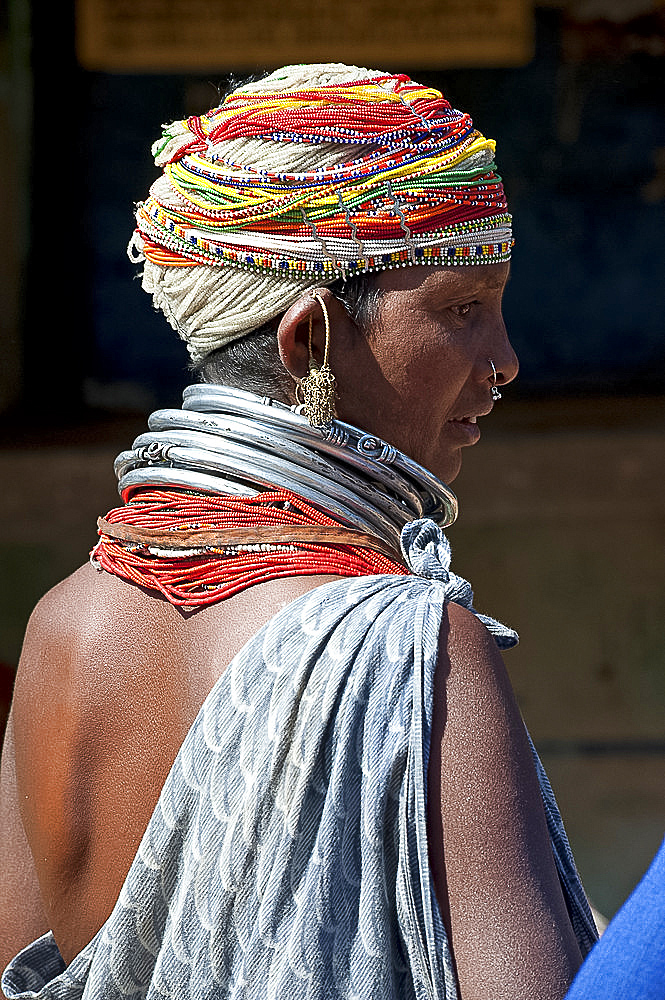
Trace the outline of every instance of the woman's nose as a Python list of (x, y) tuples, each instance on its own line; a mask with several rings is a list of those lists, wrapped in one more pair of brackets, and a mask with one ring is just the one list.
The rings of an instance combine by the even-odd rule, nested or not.
[(488, 347), (488, 358), (493, 368), (491, 375), (497, 385), (506, 385), (516, 378), (519, 368), (519, 361), (510, 341), (502, 318), (500, 326)]

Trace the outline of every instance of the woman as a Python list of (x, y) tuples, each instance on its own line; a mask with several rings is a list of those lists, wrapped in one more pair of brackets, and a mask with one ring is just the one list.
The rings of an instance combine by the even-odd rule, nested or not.
[(152, 995), (223, 996), (561, 998), (595, 935), (548, 782), (533, 755), (498, 651), (517, 642), (514, 632), (474, 611), (470, 586), (449, 571), (449, 549), (440, 529), (456, 516), (456, 499), (445, 484), (459, 472), (462, 448), (478, 442), (478, 425), (518, 370), (500, 313), (513, 239), (492, 144), (436, 92), (402, 77), (339, 65), (288, 67), (230, 94), (217, 110), (168, 127), (152, 151), (164, 171), (139, 209), (130, 255), (144, 264), (143, 285), (186, 343), (201, 384), (186, 390), (183, 410), (153, 413), (146, 433), (116, 463), (124, 505), (100, 520), (100, 541), (86, 566), (43, 600), (29, 626), (10, 727), (6, 787), (22, 807), (24, 871), (32, 862), (33, 931), (54, 930), (13, 961), (2, 983), (9, 997)]

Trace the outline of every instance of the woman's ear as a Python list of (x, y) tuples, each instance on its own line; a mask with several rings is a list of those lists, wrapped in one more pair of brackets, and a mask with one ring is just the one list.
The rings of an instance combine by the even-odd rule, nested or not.
[(313, 325), (314, 312), (319, 308), (317, 302), (309, 292), (304, 294), (285, 312), (278, 326), (277, 337), (280, 358), (285, 368), (294, 379), (298, 380), (306, 376), (308, 372), (309, 350), (309, 337), (310, 317)]
[[(282, 363), (294, 379), (301, 379), (309, 373), (310, 348), (312, 358), (319, 364), (323, 362), (326, 346), (326, 325), (323, 314), (322, 299), (328, 314), (332, 340), (334, 340), (337, 332), (341, 333), (351, 321), (346, 310), (327, 287), (319, 287), (306, 292), (286, 311), (278, 327), (277, 334), (279, 352)], [(311, 344), (310, 341), (310, 320), (311, 322)]]

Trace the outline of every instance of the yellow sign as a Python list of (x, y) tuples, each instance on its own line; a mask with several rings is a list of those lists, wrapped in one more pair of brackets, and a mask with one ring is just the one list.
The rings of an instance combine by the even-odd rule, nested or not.
[(336, 61), (395, 71), (405, 66), (413, 68), (483, 67), (519, 65), (529, 61), (533, 53), (533, 0), (77, 0), (77, 44), (79, 63), (94, 71), (193, 73), (233, 70), (252, 71), (291, 63)]

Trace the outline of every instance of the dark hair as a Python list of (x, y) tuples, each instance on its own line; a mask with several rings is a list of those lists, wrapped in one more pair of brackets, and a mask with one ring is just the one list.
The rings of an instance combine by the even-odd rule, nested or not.
[[(199, 381), (210, 384), (221, 384), (267, 396), (283, 402), (289, 402), (293, 387), (293, 380), (282, 364), (279, 354), (277, 340), (277, 330), (283, 314), (280, 314), (253, 331), (212, 352), (199, 362), (192, 362), (191, 367)], [(365, 335), (376, 317), (380, 292), (373, 273), (365, 273), (345, 279), (338, 279), (328, 286), (337, 299), (342, 302), (361, 333)]]

